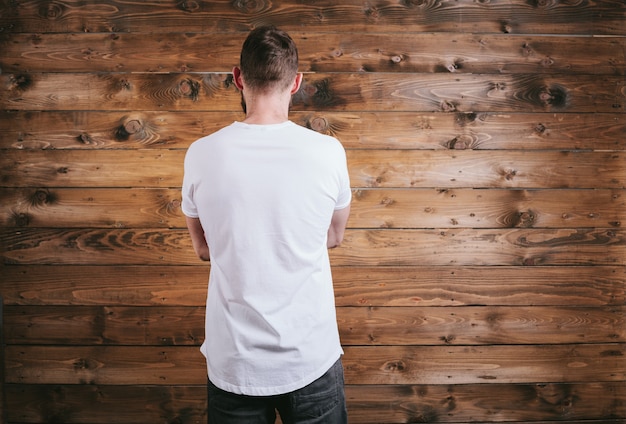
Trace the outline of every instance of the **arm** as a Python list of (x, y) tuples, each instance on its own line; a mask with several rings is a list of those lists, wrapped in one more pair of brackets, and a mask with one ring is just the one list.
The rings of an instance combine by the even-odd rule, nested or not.
[(327, 247), (331, 249), (339, 246), (343, 240), (344, 234), (348, 219), (350, 211), (350, 204), (344, 208), (339, 210), (335, 210), (332, 217), (330, 226), (328, 230)]
[(186, 221), (189, 232), (191, 237), (192, 243), (194, 250), (199, 258), (204, 261), (209, 261), (209, 248), (206, 242), (203, 229), (200, 221), (198, 218), (194, 218), (186, 217)]

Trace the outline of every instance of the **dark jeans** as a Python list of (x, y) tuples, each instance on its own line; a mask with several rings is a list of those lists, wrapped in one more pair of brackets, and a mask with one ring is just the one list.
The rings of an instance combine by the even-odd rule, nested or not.
[(287, 394), (271, 396), (253, 396), (239, 395), (224, 391), (216, 387), (209, 381), (208, 386), (208, 424), (274, 424), (277, 410), (284, 424), (347, 424), (347, 414), (344, 390), (343, 365), (339, 359), (322, 377), (305, 387)]

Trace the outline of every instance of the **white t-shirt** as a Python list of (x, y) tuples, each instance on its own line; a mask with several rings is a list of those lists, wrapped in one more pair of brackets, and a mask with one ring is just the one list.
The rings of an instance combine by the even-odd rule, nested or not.
[(193, 143), (186, 154), (181, 208), (186, 216), (200, 219), (209, 246), (211, 265), (206, 312), (206, 337), (201, 350), (206, 357), (209, 379), (219, 388), (234, 393), (259, 396), (282, 394), (302, 388), (323, 375), (343, 353), (338, 336), (331, 272), (326, 243), (328, 230), (333, 212), (348, 206), (351, 198), (345, 151), (338, 140), (287, 121), (276, 125), (253, 125), (237, 122)]

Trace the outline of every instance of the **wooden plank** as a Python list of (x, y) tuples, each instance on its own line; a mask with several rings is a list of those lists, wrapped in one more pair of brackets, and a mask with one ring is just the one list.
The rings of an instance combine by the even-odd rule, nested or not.
[[(320, 33), (296, 32), (293, 37), (298, 47), (300, 70), (307, 72), (426, 72), (480, 73), (589, 74), (624, 75), (626, 63), (623, 53), (626, 43), (623, 37), (584, 37), (527, 35), (523, 37), (510, 35), (427, 33), (408, 36), (404, 33)], [(171, 33), (157, 34), (151, 33), (8, 33), (0, 35), (0, 48), (4, 49), (0, 63), (5, 73), (40, 72), (230, 72), (239, 62), (239, 53), (246, 34)]]
[[(333, 272), (336, 306), (431, 306), (450, 307), (467, 305), (550, 306), (622, 306), (626, 301), (626, 268), (604, 266), (547, 267), (433, 267), (429, 265), (410, 267), (334, 267)], [(7, 305), (58, 305), (143, 306), (203, 306), (205, 302), (209, 269), (205, 266), (109, 266), (105, 265), (85, 266), (50, 266), (33, 264), (21, 266), (4, 266), (0, 292)]]
[[(550, 307), (543, 306), (519, 307), (508, 306), (494, 307), (477, 306), (447, 308), (414, 306), (410, 307), (337, 307), (337, 317), (342, 344), (346, 346), (371, 345), (485, 345), (508, 344), (546, 344), (626, 342), (626, 307), (572, 307), (568, 306)], [(200, 345), (204, 339), (204, 307), (150, 307), (46, 306), (6, 306), (6, 340), (8, 344), (33, 345), (90, 345), (159, 346)]]
[[(414, 384), (417, 380), (423, 384), (536, 383), (540, 382), (563, 383), (588, 382), (623, 382), (626, 377), (626, 346), (622, 344), (569, 344), (565, 345), (441, 346), (401, 346), (345, 347), (344, 363), (346, 384)], [(139, 384), (172, 385), (201, 384), (206, 383), (206, 371), (204, 359), (197, 346), (160, 346), (156, 347), (112, 346), (21, 346), (9, 345), (6, 352), (6, 382), (25, 384), (87, 384), (130, 385)]]
[[(586, 228), (590, 227), (619, 228), (622, 222), (626, 222), (626, 190), (581, 189), (541, 190), (485, 190), (463, 189), (436, 190), (430, 189), (360, 189), (354, 191), (348, 228), (443, 228), (451, 226), (457, 228)], [(0, 226), (23, 228), (187, 228), (180, 208), (180, 189), (111, 189), (19, 188), (0, 191)]]
[[(346, 387), (349, 421), (356, 424), (381, 423), (395, 424), (411, 422), (486, 422), (500, 417), (508, 422), (531, 422), (537, 424), (561, 424), (563, 419), (572, 424), (597, 424), (619, 423), (620, 417), (626, 416), (626, 387), (618, 382), (584, 384), (488, 384), (452, 386), (448, 385), (412, 385), (370, 386), (350, 385)], [(169, 422), (206, 423), (206, 390), (205, 385), (187, 386), (82, 386), (54, 384), (50, 386), (19, 384), (12, 384), (7, 387), (10, 422), (44, 422), (52, 418), (68, 424), (124, 422), (128, 424), (165, 421)], [(600, 414), (617, 418), (595, 421)], [(538, 403), (542, 405), (540, 411), (534, 406)]]
[(341, 339), (343, 346), (366, 345), (376, 346), (399, 345), (486, 345), (509, 344), (546, 344), (626, 342), (626, 308), (620, 308), (524, 307), (474, 307), (453, 308), (411, 307), (339, 307), (337, 311)]
[(455, 151), (387, 151), (353, 150), (348, 152), (348, 162), (352, 187), (431, 187), (446, 188), (459, 187), (490, 188), (505, 187), (528, 188), (622, 188), (626, 185), (626, 156), (620, 153), (594, 152), (543, 152), (513, 151), (509, 152)]
[(444, 422), (457, 423), (505, 421), (510, 422), (525, 422), (539, 424), (546, 424), (552, 420), (574, 424), (579, 420), (613, 416), (615, 421), (609, 418), (598, 422), (606, 424), (619, 421), (619, 417), (624, 417), (624, 402), (626, 387), (617, 383), (567, 384), (539, 384), (514, 385), (500, 384), (466, 385), (453, 385), (369, 386), (346, 386), (346, 393), (350, 422), (359, 423), (395, 423)]
[(588, 227), (620, 227), (622, 222), (626, 222), (626, 190), (567, 190), (490, 190), (456, 189), (439, 190), (427, 189), (359, 189), (354, 191), (350, 217), (348, 225), (352, 228), (497, 228), (510, 227), (543, 228)]
[(618, 0), (600, 0), (592, 2), (562, 2), (558, 3), (516, 0), (503, 2), (478, 3), (471, 0), (422, 2), (418, 1), (396, 1), (365, 5), (360, 1), (302, 3), (295, 0), (279, 2), (199, 2), (193, 1), (175, 4), (164, 0), (151, 0), (138, 3), (115, 0), (103, 4), (96, 1), (67, 0), (62, 3), (53, 3), (43, 6), (36, 2), (16, 3), (4, 3), (0, 16), (0, 27), (15, 32), (157, 32), (246, 32), (258, 23), (270, 23), (291, 31), (299, 31), (303, 28), (345, 33), (382, 31), (399, 32), (447, 32), (476, 33), (623, 34), (624, 4)]
[[(529, 150), (626, 150), (626, 114), (522, 113), (423, 113), (401, 112), (295, 112), (289, 115), (294, 122), (323, 133), (337, 137), (347, 149), (420, 149), (485, 150), (504, 149)], [(236, 120), (242, 120), (241, 112), (205, 112), (201, 114), (193, 112), (116, 112), (0, 111), (0, 149), (20, 149), (186, 149), (191, 142)]]
[[(623, 75), (562, 75), (518, 74), (514, 75), (441, 73), (432, 74), (396, 73), (357, 73), (308, 74), (300, 90), (293, 97), (292, 110), (346, 111), (463, 112), (485, 112), (622, 113), (626, 108), (626, 81)], [(0, 92), (0, 104), (7, 110), (93, 110), (97, 104), (99, 110), (134, 111), (160, 110), (215, 111), (241, 111), (241, 99), (233, 83), (231, 74), (210, 73), (188, 74), (151, 74), (21, 73), (23, 74), (0, 74), (0, 85), (6, 88)]]
[(0, 185), (7, 187), (15, 186), (97, 187), (179, 187), (182, 183), (185, 150), (150, 150), (146, 149), (133, 151), (119, 151), (107, 150), (85, 151), (76, 150), (56, 151), (50, 150), (8, 151), (0, 157), (0, 168), (3, 172)]
[(0, 226), (11, 227), (65, 227), (154, 228), (186, 228), (184, 216), (180, 209), (181, 189), (67, 189), (63, 188), (53, 189), (28, 189), (3, 189), (0, 193)]
[(206, 300), (209, 267), (202, 264), (198, 266), (175, 266), (171, 265), (135, 267), (99, 265), (93, 266), (43, 266), (39, 265), (17, 266), (4, 266), (3, 271), (3, 283), (0, 287), (0, 293), (4, 296), (6, 305), (102, 305), (119, 306), (123, 305), (136, 306), (203, 306)]
[(49, 306), (33, 306), (27, 307), (7, 306), (6, 319), (10, 326), (7, 332), (7, 344), (111, 345), (164, 346), (185, 345), (200, 346), (204, 339), (205, 315), (205, 306), (181, 307), (149, 307)]
[(186, 386), (112, 386), (90, 385), (62, 385), (54, 384), (49, 386), (13, 384), (7, 387), (8, 420), (12, 423), (44, 423), (52, 421), (69, 424), (102, 423), (113, 423), (136, 424), (173, 422), (203, 424), (207, 423), (206, 412), (207, 393), (206, 385)]
[[(347, 156), (351, 187), (356, 188), (408, 187), (413, 188), (574, 188), (623, 189), (626, 185), (626, 155), (620, 152), (496, 151), (400, 150), (349, 150)], [(129, 151), (99, 150), (94, 151), (82, 150), (9, 150), (0, 155), (0, 187), (151, 187), (181, 187), (183, 175), (184, 150), (144, 150)]]
[(0, 257), (4, 263), (25, 263), (54, 264), (113, 265), (132, 264), (139, 265), (160, 264), (197, 265), (199, 261), (194, 253), (187, 230), (145, 230), (141, 229), (117, 230), (97, 230), (93, 229), (73, 230), (47, 230), (43, 229), (33, 233), (25, 229), (17, 231), (0, 231), (0, 244), (7, 247)]
[(626, 369), (624, 358), (626, 351), (624, 344), (590, 344), (584, 345), (526, 346), (492, 346), (470, 347), (453, 346), (445, 347), (399, 347), (387, 346), (365, 347), (346, 347), (344, 361), (346, 384), (409, 384), (419, 381), (425, 384), (458, 384), (497, 383), (579, 382), (624, 381)]
[(626, 268), (577, 266), (573, 267), (473, 267), (469, 266), (435, 267), (427, 265), (414, 267), (337, 267), (333, 269), (336, 304), (342, 306), (436, 306), (445, 307), (467, 305), (543, 305), (547, 306), (560, 305), (580, 306), (603, 305), (621, 305), (626, 295)]
[[(28, 111), (0, 111), (0, 148), (29, 149), (147, 149), (186, 149), (193, 141), (230, 123), (245, 118), (241, 112), (210, 112), (201, 114), (185, 112), (112, 112), (86, 111), (82, 112)], [(611, 114), (606, 122), (612, 127), (615, 123)], [(612, 131), (607, 128), (603, 131)]]
[(347, 230), (342, 247), (332, 250), (331, 257), (332, 263), (336, 265), (396, 266), (401, 265), (409, 266), (429, 264), (433, 266), (510, 265), (524, 265), (528, 266), (547, 265), (626, 265), (626, 244), (623, 231), (617, 230), (566, 230), (475, 230), (435, 229), (429, 230)]
[[(0, 419), (4, 423), (8, 422), (7, 421), (5, 382), (5, 335), (4, 311), (5, 309), (4, 300), (1, 290), (0, 292), (0, 369), (3, 371), (0, 375)], [(2, 271), (2, 266), (0, 266), (0, 271)]]
[[(626, 265), (626, 234), (625, 230), (607, 229), (466, 229), (387, 230), (347, 230), (342, 247), (330, 251), (331, 263), (336, 266), (418, 266), (428, 264), (432, 266), (513, 265), (537, 266), (560, 265)], [(7, 248), (1, 253), (0, 260), (6, 264), (91, 265), (197, 265), (199, 261), (194, 254), (187, 230), (151, 230), (137, 229), (119, 230), (97, 229), (25, 229), (16, 230), (0, 230), (0, 242)]]

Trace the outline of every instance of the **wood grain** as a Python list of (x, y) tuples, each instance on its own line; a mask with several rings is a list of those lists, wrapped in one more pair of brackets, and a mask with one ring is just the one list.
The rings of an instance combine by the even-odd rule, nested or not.
[[(594, 227), (619, 228), (626, 219), (626, 191), (594, 189), (549, 190), (401, 189), (360, 189), (354, 191), (348, 228), (583, 228)], [(20, 188), (0, 191), (0, 226), (22, 228), (187, 228), (180, 208), (181, 189), (136, 189), (78, 188), (74, 189)]]
[(436, 229), (434, 230), (348, 230), (341, 247), (331, 253), (331, 262), (336, 265), (395, 266), (399, 265), (410, 266), (420, 265), (443, 266), (511, 265), (535, 266), (542, 265), (625, 265), (626, 245), (622, 230), (530, 230), (526, 229), (504, 230), (476, 230)]
[(239, 96), (230, 72), (239, 59), (239, 48), (250, 28), (272, 23), (289, 31), (300, 49), (300, 70), (306, 72), (303, 87), (293, 98), (290, 118), (298, 124), (338, 138), (346, 149), (353, 192), (352, 211), (344, 244), (331, 252), (337, 316), (344, 349), (350, 424), (413, 423), (619, 424), (626, 418), (626, 234), (623, 229), (626, 189), (626, 5), (623, 0), (533, 0), (247, 1), (9, 0), (0, 2), (0, 281), (6, 349), (0, 416), (10, 423), (206, 423), (206, 367), (198, 348), (204, 337), (204, 313), (210, 264), (196, 260), (179, 206), (183, 156), (191, 142), (243, 117)]
[[(441, 73), (412, 74), (361, 73), (308, 74), (301, 88), (293, 97), (293, 111), (315, 110), (363, 112), (372, 110), (406, 112), (485, 112), (620, 113), (626, 109), (626, 82), (623, 75), (549, 75), (527, 74), (504, 75)], [(10, 110), (92, 110), (95, 103), (99, 110), (132, 111), (166, 110), (221, 111), (241, 111), (241, 99), (233, 83), (231, 74), (210, 73), (144, 74), (124, 73), (106, 74), (21, 73), (0, 75), (0, 103)]]
[(67, 0), (62, 3), (39, 4), (35, 2), (3, 4), (0, 27), (15, 32), (154, 32), (158, 33), (205, 32), (246, 32), (257, 24), (270, 23), (293, 32), (301, 31), (303, 27), (334, 32), (367, 32), (383, 29), (390, 32), (434, 32), (532, 34), (623, 34), (624, 4), (616, 0), (600, 0), (593, 2), (528, 2), (521, 0), (482, 3), (466, 0), (451, 2), (443, 0), (425, 1), (394, 1), (377, 4), (365, 4), (357, 0), (340, 2), (304, 3), (294, 0), (277, 3), (266, 1), (245, 2), (240, 0), (233, 3), (187, 1), (177, 4), (156, 0), (136, 3), (119, 0), (108, 1), (106, 6), (94, 1)]
[[(448, 423), (488, 421), (495, 416), (508, 417), (516, 422), (551, 424), (562, 423), (564, 418), (574, 424), (618, 424), (618, 419), (595, 420), (599, 410), (613, 410), (620, 414), (624, 409), (626, 390), (618, 381), (590, 384), (551, 383), (529, 384), (483, 384), (454, 386), (418, 384), (406, 386), (396, 385), (383, 386), (347, 385), (346, 390), (350, 423), (372, 423), (443, 422)], [(51, 385), (45, 386), (22, 384), (11, 384), (6, 388), (11, 422), (43, 422), (47, 419), (53, 418), (66, 423), (105, 422), (120, 421), (131, 424), (142, 424), (147, 421), (158, 422), (162, 419), (173, 422), (178, 420), (191, 423), (206, 423), (206, 389), (204, 385), (156, 386)], [(543, 405), (540, 412), (535, 407), (537, 403)]]
[[(388, 423), (431, 422), (448, 422), (452, 423), (487, 422), (505, 417), (519, 423), (531, 423), (554, 424), (563, 420), (573, 423), (584, 424), (581, 420), (587, 417), (592, 420), (598, 416), (599, 411), (611, 409), (611, 403), (623, 404), (624, 388), (620, 383), (600, 383), (585, 385), (549, 383), (515, 385), (503, 384), (463, 385), (455, 386), (450, 385), (374, 386), (347, 386), (346, 391), (350, 422), (361, 423), (383, 422)], [(536, 408), (537, 404), (542, 405), (540, 413)], [(604, 423), (616, 422), (609, 418)]]
[[(342, 346), (425, 345), (565, 344), (570, 343), (601, 343), (608, 340), (618, 343), (626, 343), (626, 307), (513, 307), (509, 306), (495, 307), (478, 306), (447, 308), (411, 307), (338, 307), (337, 314)], [(5, 319), (7, 329), (5, 338), (8, 344), (65, 345), (90, 345), (159, 346), (200, 345), (204, 339), (204, 307), (142, 307), (50, 306), (6, 306)]]
[[(621, 152), (495, 151), (440, 151), (352, 150), (346, 153), (352, 188), (379, 188), (392, 187), (415, 188), (583, 188), (623, 189), (626, 185), (626, 156)], [(0, 158), (0, 184), (5, 187), (140, 187), (150, 188), (181, 187), (183, 176), (184, 150), (150, 150), (145, 149), (120, 152), (105, 150), (88, 151), (82, 150), (8, 150)]]
[[(322, 133), (337, 137), (347, 149), (498, 150), (625, 150), (626, 114), (524, 113), (470, 112), (466, 113), (358, 112), (301, 112), (292, 112), (291, 118), (294, 122)], [(90, 150), (109, 149), (186, 149), (190, 143), (232, 122), (243, 118), (241, 112), (207, 112), (199, 113), (180, 111), (167, 112), (149, 111), (142, 112), (54, 111), (29, 112), (21, 111), (0, 111), (0, 149), (86, 149)]]
[[(480, 305), (501, 306), (620, 306), (626, 302), (626, 269), (622, 266), (578, 266), (571, 268), (544, 266), (540, 267), (472, 266), (435, 267), (427, 265), (411, 267), (334, 267), (333, 272), (336, 302), (337, 306), (381, 307), (386, 306), (426, 306), (449, 307)], [(163, 265), (159, 266), (109, 266), (105, 265), (71, 266), (59, 265), (53, 266), (33, 264), (4, 266), (2, 291), (6, 305), (57, 305), (142, 306), (149, 307), (172, 306), (205, 306), (209, 268), (204, 265), (192, 266)]]
[[(626, 234), (624, 230), (608, 229), (475, 229), (388, 230), (347, 230), (342, 246), (331, 251), (331, 264), (337, 266), (418, 266), (423, 265), (440, 266), (513, 265), (536, 266), (559, 265), (626, 265)], [(187, 230), (168, 230), (30, 229), (4, 230), (0, 232), (0, 240), (7, 248), (0, 257), (5, 264), (127, 265), (195, 265), (200, 261), (194, 255)]]
[[(524, 345), (464, 346), (388, 346), (346, 347), (343, 361), (347, 384), (412, 384), (415, 380), (425, 384), (485, 384), (550, 382), (555, 383), (600, 382), (623, 382), (626, 375), (626, 364), (623, 358), (626, 353), (624, 344), (576, 344), (545, 346)], [(13, 346), (6, 349), (6, 382), (24, 384), (88, 384), (129, 385), (144, 384), (167, 385), (206, 384), (206, 372), (204, 360), (197, 346), (45, 346)]]
[[(626, 43), (624, 37), (576, 38), (531, 35), (520, 36), (484, 34), (421, 33), (408, 35), (404, 33), (319, 33), (298, 31), (293, 36), (299, 51), (299, 70), (306, 72), (382, 72), (512, 74), (530, 73), (543, 74), (624, 75), (626, 63), (623, 53)], [(0, 35), (0, 45), (3, 49), (3, 56), (0, 60), (4, 71), (9, 73), (40, 72), (80, 73), (85, 72), (175, 72), (230, 72), (239, 62), (240, 47), (246, 34), (234, 36), (230, 33), (185, 33), (156, 34), (152, 33), (7, 33)]]

